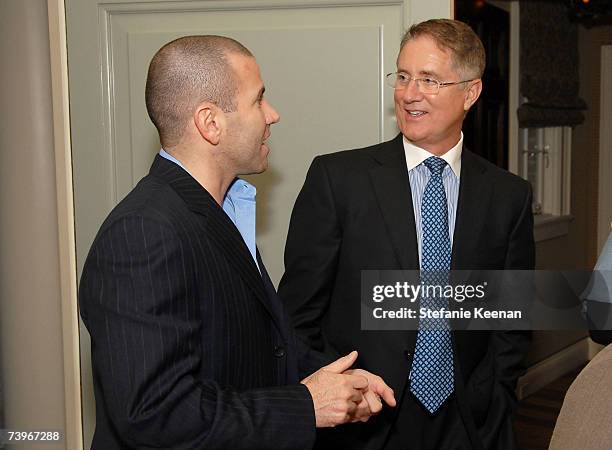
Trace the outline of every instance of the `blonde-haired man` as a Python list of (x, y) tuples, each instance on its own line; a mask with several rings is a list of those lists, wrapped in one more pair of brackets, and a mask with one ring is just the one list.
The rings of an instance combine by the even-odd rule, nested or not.
[(462, 124), (466, 114), (481, 94), (486, 55), (479, 37), (466, 25), (458, 21), (441, 19), (415, 24), (405, 34), (397, 61), (397, 71), (386, 77), (394, 90), (395, 112), (400, 132), (393, 140), (362, 149), (315, 157), (294, 207), (285, 252), (286, 270), (278, 291), (289, 308), (300, 336), (315, 350), (334, 356), (356, 347), (361, 367), (381, 375), (400, 397), (396, 410), (386, 410), (371, 422), (318, 433), (318, 447), (361, 449), (510, 449), (515, 447), (511, 418), (516, 402), (514, 389), (529, 342), (528, 332), (444, 332), (436, 335), (421, 327), (416, 331), (362, 331), (359, 305), (362, 269), (448, 270), (453, 269), (532, 269), (534, 265), (533, 219), (531, 212), (531, 190), (528, 183), (473, 154), (463, 146)]

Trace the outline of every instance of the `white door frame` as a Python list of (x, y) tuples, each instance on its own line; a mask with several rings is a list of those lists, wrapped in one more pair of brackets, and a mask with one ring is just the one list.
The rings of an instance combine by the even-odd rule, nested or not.
[(65, 449), (83, 450), (83, 438), (81, 398), (79, 328), (77, 292), (77, 280), (72, 173), (72, 159), (70, 131), (68, 76), (65, 11), (64, 0), (47, 0), (48, 13), (52, 92), (54, 140), (59, 240), (61, 302), (65, 400), (65, 413), (66, 427), (64, 437)]

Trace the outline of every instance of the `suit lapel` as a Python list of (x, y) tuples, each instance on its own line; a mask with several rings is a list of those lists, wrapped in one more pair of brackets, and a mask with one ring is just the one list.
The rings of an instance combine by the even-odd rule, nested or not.
[(475, 250), (486, 216), (492, 192), (492, 186), (487, 182), (486, 167), (478, 160), (476, 156), (464, 147), (462, 154), (460, 183), (456, 222), (454, 233), (451, 265), (451, 269), (469, 269), (471, 256)]
[(370, 176), (378, 203), (397, 258), (402, 269), (419, 269), (418, 251), (412, 197), (402, 142), (402, 135), (400, 134), (394, 139), (386, 143), (373, 154), (379, 165), (370, 170)]
[(186, 203), (190, 210), (205, 217), (207, 221), (207, 230), (210, 234), (210, 241), (228, 261), (263, 305), (273, 319), (277, 327), (281, 330), (278, 317), (272, 309), (268, 299), (262, 278), (247, 246), (235, 225), (214, 199), (198, 182), (179, 166), (157, 155), (151, 168), (150, 175), (165, 179)]
[(283, 336), (286, 341), (287, 339), (287, 334), (286, 323), (283, 319), (283, 305), (281, 300), (277, 293), (272, 281), (264, 264), (258, 249), (256, 249), (256, 255), (261, 272), (261, 276), (266, 291), (269, 304), (277, 320), (279, 326), (279, 330)]

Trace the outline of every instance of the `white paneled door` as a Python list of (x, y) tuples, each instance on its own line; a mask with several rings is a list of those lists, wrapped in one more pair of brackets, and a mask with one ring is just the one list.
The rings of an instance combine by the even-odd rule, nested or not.
[[(242, 42), (254, 53), (260, 65), (268, 99), (281, 114), (281, 122), (272, 128), (270, 166), (267, 173), (249, 178), (258, 188), (257, 241), (273, 281), (278, 282), (283, 271), (282, 254), (291, 210), (311, 160), (319, 154), (368, 145), (393, 137), (397, 131), (394, 119), (392, 91), (384, 85), (384, 74), (393, 71), (401, 34), (411, 21), (450, 15), (450, 0), (434, 0), (412, 3), (407, 0), (308, 0), (126, 1), (66, 0), (77, 251), (79, 274), (96, 231), (112, 207), (146, 174), (159, 145), (156, 132), (147, 115), (144, 102), (144, 88), (147, 66), (154, 52), (165, 43), (180, 36), (194, 34), (216, 34), (230, 36)], [(90, 444), (94, 421), (88, 335), (82, 330), (82, 361), (85, 446)]]

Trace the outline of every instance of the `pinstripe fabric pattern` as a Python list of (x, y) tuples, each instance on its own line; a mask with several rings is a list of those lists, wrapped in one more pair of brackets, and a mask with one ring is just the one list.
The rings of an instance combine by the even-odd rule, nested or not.
[(84, 267), (79, 294), (82, 317), (91, 335), (97, 423), (92, 449), (153, 448), (182, 449), (217, 448), (310, 448), (314, 439), (314, 417), (311, 398), (305, 386), (298, 384), (295, 339), (284, 318), (272, 302), (273, 290), (268, 292), (247, 247), (232, 222), (206, 191), (182, 169), (158, 156), (149, 174), (111, 213), (102, 226), (93, 244)]

